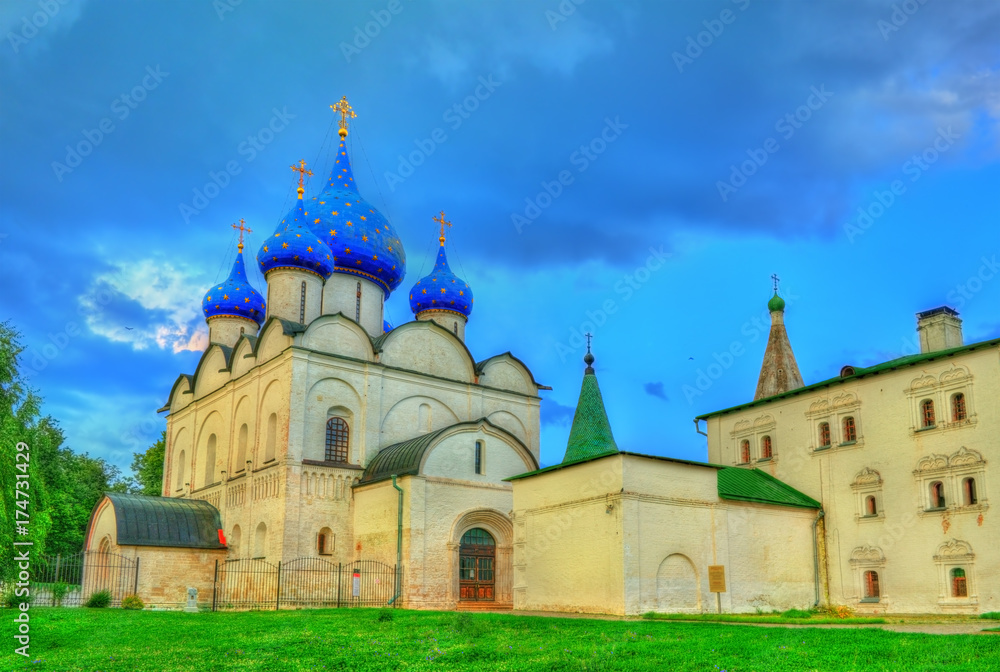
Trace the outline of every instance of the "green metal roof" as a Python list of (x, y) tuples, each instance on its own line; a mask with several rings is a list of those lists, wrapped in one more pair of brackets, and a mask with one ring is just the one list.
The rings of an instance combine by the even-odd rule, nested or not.
[[(488, 425), (509, 435), (507, 431), (483, 417), (477, 420), (458, 423), (381, 449), (366, 467), (358, 485), (364, 485), (388, 479), (392, 476), (417, 475), (424, 455), (428, 449), (446, 433), (461, 427), (474, 427), (484, 424)], [(525, 452), (530, 455), (530, 451), (525, 448)], [(520, 442), (510, 434), (515, 441)]]
[(785, 301), (775, 292), (774, 296), (769, 300), (767, 304), (769, 311), (773, 312), (778, 311), (783, 311), (785, 306)]
[(862, 377), (909, 366), (913, 366), (920, 363), (946, 357), (950, 357), (979, 349), (1000, 345), (1000, 338), (977, 343), (939, 351), (906, 356), (868, 367), (855, 367), (852, 375), (840, 376), (751, 402), (697, 416), (695, 420), (700, 420), (750, 408), (818, 389), (824, 387), (858, 379)]
[(563, 463), (574, 462), (591, 457), (619, 452), (613, 436), (597, 380), (592, 368), (588, 367), (583, 379), (581, 390), (564, 456)]
[(718, 473), (718, 494), (721, 499), (745, 501), (794, 507), (819, 509), (823, 506), (818, 502), (765, 472), (758, 469), (750, 469), (735, 467), (724, 467)]
[(220, 542), (218, 531), (222, 528), (219, 511), (208, 502), (201, 500), (171, 498), (115, 493), (105, 493), (115, 510), (118, 545), (181, 547), (213, 549), (227, 548)]

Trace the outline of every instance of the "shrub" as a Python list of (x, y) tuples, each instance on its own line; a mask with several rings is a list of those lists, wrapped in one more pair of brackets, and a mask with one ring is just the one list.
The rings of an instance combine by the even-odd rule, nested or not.
[(123, 598), (121, 605), (122, 609), (131, 610), (140, 610), (144, 609), (145, 605), (142, 599), (138, 596), (133, 594), (134, 595), (129, 595)]
[(5, 585), (0, 593), (0, 602), (5, 607), (9, 607), (13, 608), (17, 607), (24, 602), (31, 602), (33, 597), (29, 594), (19, 598), (15, 593), (16, 587), (14, 583), (9, 583)]
[(62, 606), (62, 602), (69, 591), (70, 585), (64, 582), (57, 582), (50, 587), (54, 602), (54, 606)]
[(1000, 620), (1000, 612), (987, 612), (980, 615), (980, 619)]
[(456, 633), (461, 634), (473, 639), (479, 637), (484, 631), (484, 625), (482, 621), (475, 618), (468, 612), (459, 612), (455, 617), (453, 624), (454, 629)]
[(111, 602), (111, 595), (110, 590), (105, 589), (91, 593), (84, 606), (90, 608), (105, 608), (109, 606)]
[(384, 608), (380, 609), (377, 615), (377, 622), (391, 622), (394, 617), (394, 612), (392, 609)]
[(790, 609), (780, 614), (782, 618), (793, 618), (802, 619), (811, 618), (812, 614), (811, 612), (802, 610), (794, 609)]

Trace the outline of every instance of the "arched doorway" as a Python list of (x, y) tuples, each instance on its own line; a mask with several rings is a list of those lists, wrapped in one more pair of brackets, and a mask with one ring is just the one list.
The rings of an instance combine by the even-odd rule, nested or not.
[(662, 561), (657, 573), (657, 610), (661, 612), (678, 613), (701, 613), (701, 597), (697, 574), (693, 564), (687, 556), (680, 554), (671, 554)]
[(480, 528), (473, 528), (464, 533), (461, 539), (459, 551), (459, 580), (461, 601), (495, 601), (495, 579), (496, 545), (494, 538), (489, 532)]

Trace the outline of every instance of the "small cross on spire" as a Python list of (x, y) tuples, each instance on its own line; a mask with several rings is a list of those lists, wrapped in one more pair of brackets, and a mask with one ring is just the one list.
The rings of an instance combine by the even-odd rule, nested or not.
[(585, 335), (587, 343), (587, 352), (583, 358), (586, 365), (585, 374), (593, 374), (594, 372), (592, 365), (594, 363), (595, 359), (591, 352), (591, 342), (593, 335), (588, 331)]
[(312, 171), (305, 168), (306, 164), (305, 160), (300, 160), (300, 166), (290, 165), (291, 170), (300, 173), (299, 177), (298, 196), (299, 200), (303, 198), (304, 190), (304, 179), (306, 175), (310, 176), (314, 175)]
[(591, 351), (591, 341), (593, 337), (591, 333), (587, 332), (585, 335), (587, 342), (587, 349), (588, 355)]
[(345, 95), (339, 102), (330, 106), (333, 111), (341, 115), (341, 119), (339, 122), (339, 127), (338, 134), (343, 138), (347, 136), (348, 118), (356, 118), (356, 114), (351, 107)]
[(245, 226), (245, 221), (242, 217), (239, 221), (239, 226), (235, 223), (231, 225), (233, 229), (237, 229), (240, 231), (239, 238), (238, 248), (241, 253), (244, 247), (243, 242), (243, 237), (244, 233), (252, 233), (252, 230), (246, 227)]
[(772, 273), (771, 278), (773, 282), (773, 288), (776, 295), (778, 291), (778, 284), (780, 279), (777, 274), (773, 274)]
[(432, 221), (438, 222), (440, 225), (440, 235), (439, 240), (442, 247), (445, 242), (445, 226), (451, 227), (453, 223), (445, 220), (445, 214), (442, 209), (438, 217), (432, 218)]

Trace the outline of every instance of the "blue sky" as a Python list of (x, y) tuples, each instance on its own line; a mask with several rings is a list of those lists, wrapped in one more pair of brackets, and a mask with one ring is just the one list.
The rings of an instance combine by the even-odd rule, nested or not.
[[(443, 208), (452, 222), (448, 259), (477, 295), (466, 339), (477, 360), (510, 349), (552, 390), (542, 396), (542, 462), (561, 460), (582, 376), (582, 331), (593, 331), (596, 367), (614, 433), (621, 449), (695, 459), (707, 456), (692, 417), (752, 399), (764, 349), (771, 273), (781, 275), (789, 335), (806, 384), (831, 377), (845, 364), (866, 365), (914, 352), (915, 312), (946, 304), (961, 311), (967, 343), (1000, 336), (999, 221), (1000, 5), (994, 2), (789, 2), (752, 0), (689, 2), (346, 2), (13, 0), (0, 5), (0, 149), (0, 256), (5, 271), (0, 313), (23, 333), (30, 378), (74, 448), (125, 466), (160, 433), (166, 421), (156, 414), (178, 373), (193, 373), (207, 332), (199, 304), (206, 288), (227, 274), (236, 249), (231, 222), (246, 218), (252, 252), (287, 211), (295, 195), (290, 164), (304, 158), (320, 176), (328, 172), (335, 127), (329, 106), (346, 94), (357, 113), (349, 139), (358, 188), (395, 224), (407, 250), (407, 276), (385, 311), (395, 325), (411, 319), (405, 291), (432, 266), (437, 233), (431, 217)], [(248, 263), (252, 282), (263, 290), (261, 275)]]

